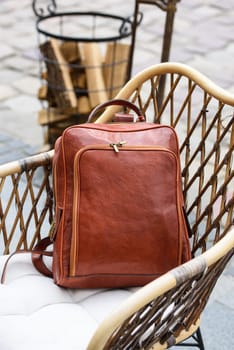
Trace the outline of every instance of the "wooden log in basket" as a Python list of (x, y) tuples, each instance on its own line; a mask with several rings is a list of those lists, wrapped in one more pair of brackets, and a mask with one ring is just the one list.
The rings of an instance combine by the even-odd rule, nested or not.
[(55, 108), (49, 108), (47, 109), (43, 109), (38, 112), (38, 123), (43, 126), (56, 123), (60, 121), (64, 121), (64, 120), (68, 119), (68, 115), (64, 114), (61, 113), (59, 109)]
[(40, 47), (43, 54), (45, 58), (45, 62), (47, 67), (48, 79), (47, 77), (48, 84), (54, 94), (58, 106), (61, 110), (65, 110), (67, 108), (77, 108), (77, 100), (71, 78), (70, 73), (69, 67), (67, 62), (63, 56), (60, 46), (59, 41), (52, 39), (45, 43)]
[(126, 80), (127, 71), (128, 65), (128, 60), (130, 51), (130, 47), (128, 44), (118, 43), (108, 43), (106, 51), (106, 55), (105, 60), (103, 67), (104, 76), (105, 84), (108, 94), (108, 98), (113, 98), (119, 91), (124, 84)]
[(82, 61), (85, 68), (86, 74), (87, 83), (88, 91), (90, 102), (91, 107), (93, 108), (99, 104), (105, 102), (108, 98), (106, 91), (106, 87), (105, 85), (102, 66), (103, 60), (101, 52), (100, 47), (97, 43), (84, 43), (80, 45), (82, 54)]
[(62, 54), (65, 60), (70, 63), (76, 63), (80, 62), (80, 53), (79, 46), (77, 42), (69, 41), (65, 41), (61, 43), (60, 48)]
[(54, 123), (76, 118), (78, 124), (81, 116), (88, 115), (93, 108), (99, 104), (115, 96), (126, 81), (130, 45), (121, 43), (110, 43), (106, 44), (105, 52), (102, 52), (103, 46), (95, 42), (88, 43), (66, 42), (61, 42), (55, 39), (50, 39), (40, 47), (44, 56), (46, 69), (41, 73), (42, 85), (38, 92), (38, 99), (48, 102), (48, 108), (39, 112), (38, 119), (39, 124), (44, 125), (53, 125), (54, 129)]

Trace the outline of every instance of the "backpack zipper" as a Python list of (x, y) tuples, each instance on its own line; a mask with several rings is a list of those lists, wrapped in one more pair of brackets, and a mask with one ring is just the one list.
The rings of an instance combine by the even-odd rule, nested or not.
[(117, 143), (110, 143), (109, 146), (113, 148), (116, 153), (120, 152), (119, 151), (119, 148), (117, 147), (121, 147), (128, 142), (124, 141), (120, 141)]

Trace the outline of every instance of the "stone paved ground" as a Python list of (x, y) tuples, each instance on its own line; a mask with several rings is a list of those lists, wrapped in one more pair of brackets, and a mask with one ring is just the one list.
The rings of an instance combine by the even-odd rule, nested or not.
[[(37, 59), (37, 37), (35, 27), (35, 17), (32, 11), (30, 0), (1, 0), (0, 9), (0, 146), (0, 163), (16, 159), (36, 152), (43, 145), (43, 130), (37, 125), (37, 111), (41, 108), (36, 96), (40, 83), (38, 77), (39, 69)], [(234, 8), (232, 0), (181, 0), (176, 14), (173, 41), (171, 52), (171, 60), (189, 64), (198, 69), (224, 88), (234, 92), (234, 71), (233, 58), (234, 52), (233, 29)], [(202, 328), (207, 350), (234, 350), (233, 326), (234, 322), (234, 262), (232, 261), (219, 281), (203, 318)], [(161, 43), (164, 21), (164, 13), (154, 6), (141, 5), (141, 9), (144, 14), (143, 22), (138, 29), (133, 69), (134, 73), (150, 65), (160, 62)], [(94, 10), (105, 11), (122, 15), (132, 15), (134, 0), (98, 0), (91, 2), (72, 0), (58, 0), (59, 9)], [(41, 3), (45, 2), (50, 0), (41, 0)]]
[[(0, 118), (1, 132), (5, 132), (24, 141), (28, 145), (38, 148), (43, 144), (43, 130), (37, 123), (37, 112), (41, 107), (36, 97), (38, 88), (40, 84), (38, 77), (39, 73), (39, 66), (37, 60), (37, 38), (35, 26), (35, 17), (32, 10), (30, 0), (1, 0), (0, 24)], [(171, 60), (187, 63), (198, 69), (223, 87), (234, 92), (234, 84), (232, 79), (234, 68), (232, 61), (234, 50), (232, 30), (232, 24), (234, 12), (233, 5), (233, 0), (226, 0), (222, 2), (218, 0), (197, 0), (189, 1), (183, 0), (179, 2), (175, 20), (173, 42), (171, 53)], [(164, 19), (164, 13), (155, 6), (141, 5), (141, 10), (144, 15), (142, 23), (138, 29), (133, 69), (133, 73), (160, 61), (160, 57)], [(76, 0), (61, 0), (57, 2), (60, 9), (93, 10), (106, 11), (108, 0), (98, 0), (94, 2), (80, 2)], [(112, 0), (109, 12), (125, 16), (133, 14), (134, 1)], [(49, 0), (38, 0), (39, 3), (49, 3)], [(9, 159), (15, 157), (9, 154)]]

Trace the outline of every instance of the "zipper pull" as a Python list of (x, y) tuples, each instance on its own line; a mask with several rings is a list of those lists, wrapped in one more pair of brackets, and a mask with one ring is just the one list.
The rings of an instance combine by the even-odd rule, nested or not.
[(124, 141), (121, 141), (117, 143), (117, 146), (121, 147), (128, 142)]
[(125, 143), (126, 145), (126, 141), (120, 141), (117, 143), (112, 143), (111, 142), (110, 147), (112, 147), (117, 154), (119, 151), (118, 147), (122, 147)]
[(110, 145), (114, 150), (117, 154), (119, 152), (119, 148), (118, 150), (117, 144), (113, 143), (110, 144)]

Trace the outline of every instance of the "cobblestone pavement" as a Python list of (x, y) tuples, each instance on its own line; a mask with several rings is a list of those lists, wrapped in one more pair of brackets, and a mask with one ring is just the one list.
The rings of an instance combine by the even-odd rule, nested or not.
[[(41, 107), (36, 97), (39, 86), (39, 70), (37, 58), (37, 36), (35, 26), (35, 17), (32, 10), (30, 0), (1, 0), (0, 7), (0, 149), (0, 163), (20, 158), (38, 151), (43, 144), (43, 130), (37, 123), (37, 112)], [(221, 1), (217, 0), (182, 0), (178, 4), (178, 8), (175, 19), (173, 39), (170, 60), (186, 63), (198, 69), (222, 87), (234, 93), (234, 71), (233, 58), (234, 52), (233, 29), (234, 8), (232, 0)], [(229, 350), (234, 349), (233, 327), (234, 323), (234, 262), (232, 261), (221, 278), (214, 292), (209, 305), (203, 317), (202, 329), (207, 350)], [(137, 34), (133, 73), (160, 61), (162, 37), (165, 15), (157, 6), (141, 5), (141, 10), (144, 15), (143, 21), (138, 29)], [(105, 11), (126, 16), (133, 14), (134, 0), (97, 0), (93, 2), (89, 2), (74, 0), (57, 0), (59, 9)]]

